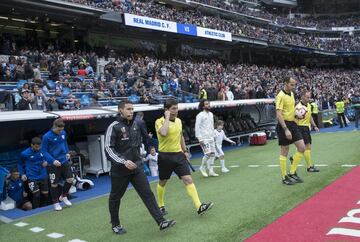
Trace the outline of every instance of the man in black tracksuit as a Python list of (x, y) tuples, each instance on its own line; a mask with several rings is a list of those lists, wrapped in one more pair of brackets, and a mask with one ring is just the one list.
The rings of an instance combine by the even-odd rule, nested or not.
[(112, 226), (112, 230), (117, 234), (122, 234), (127, 232), (120, 224), (119, 213), (120, 201), (124, 194), (130, 182), (143, 201), (152, 216), (160, 227), (160, 230), (164, 230), (171, 227), (176, 224), (175, 220), (168, 220), (164, 218), (162, 213), (158, 207), (155, 197), (151, 189), (148, 181), (143, 169), (143, 163), (140, 155), (141, 137), (141, 130), (133, 120), (133, 115), (134, 109), (132, 103), (127, 100), (125, 101), (121, 101), (118, 106), (119, 115), (117, 118), (108, 128), (105, 135), (105, 153), (109, 161), (111, 161), (111, 190), (109, 198), (109, 208)]
[(360, 88), (354, 92), (356, 93), (351, 97), (352, 106), (355, 112), (355, 128), (359, 128), (360, 111)]

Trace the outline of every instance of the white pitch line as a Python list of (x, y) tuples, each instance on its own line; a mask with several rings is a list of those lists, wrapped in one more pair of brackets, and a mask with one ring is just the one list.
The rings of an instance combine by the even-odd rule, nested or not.
[(353, 165), (345, 164), (340, 166), (344, 167), (355, 167), (357, 165)]
[(23, 227), (28, 225), (28, 223), (20, 222), (15, 224), (14, 225), (18, 227)]
[(63, 237), (64, 235), (65, 234), (55, 233), (52, 233), (48, 234), (45, 236), (56, 239), (59, 238)]
[(38, 227), (32, 227), (34, 228), (30, 228), (29, 230), (35, 233), (36, 233), (46, 230), (44, 228)]
[(266, 165), (269, 167), (279, 167), (279, 165), (275, 165), (277, 164), (273, 165), (275, 164), (271, 165)]
[(211, 166), (215, 168), (220, 168), (222, 166)]
[(67, 241), (69, 242), (86, 242), (86, 241), (78, 239), (74, 239), (72, 240)]
[(314, 166), (323, 167), (327, 167), (329, 165), (327, 164), (317, 164)]
[(299, 164), (298, 167), (303, 167), (305, 165)]
[(260, 166), (258, 165), (248, 165), (248, 167), (252, 168), (256, 168)]
[(228, 167), (235, 168), (240, 167), (240, 165), (232, 165)]

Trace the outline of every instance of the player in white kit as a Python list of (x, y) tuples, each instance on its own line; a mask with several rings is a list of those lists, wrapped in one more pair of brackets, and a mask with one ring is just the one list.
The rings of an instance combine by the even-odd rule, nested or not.
[(232, 144), (237, 144), (226, 136), (223, 130), (224, 122), (225, 121), (219, 120), (216, 123), (216, 129), (214, 130), (215, 134), (215, 156), (220, 159), (221, 169), (222, 172), (225, 173), (229, 172), (229, 168), (228, 170), (225, 165), (224, 153), (222, 149), (222, 144), (224, 140), (225, 140), (231, 143)]
[[(202, 111), (196, 116), (195, 131), (195, 135), (198, 140), (203, 151), (204, 155), (202, 159), (202, 163), (200, 167), (200, 171), (204, 177), (213, 176), (220, 176), (214, 172), (212, 166), (214, 162), (215, 158), (215, 154), (214, 131), (214, 118), (212, 113), (210, 110), (210, 103), (208, 100), (202, 99), (199, 104), (199, 109)], [(207, 173), (206, 168), (208, 169), (209, 173)]]
[(146, 160), (149, 164), (149, 168), (151, 173), (151, 176), (158, 176), (158, 154), (155, 149), (154, 147), (150, 147), (150, 153), (147, 155)]

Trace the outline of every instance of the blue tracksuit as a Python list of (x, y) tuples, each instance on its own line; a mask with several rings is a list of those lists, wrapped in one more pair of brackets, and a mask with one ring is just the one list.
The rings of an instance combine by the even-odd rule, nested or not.
[(22, 181), (19, 177), (18, 179), (14, 181), (10, 179), (7, 188), (8, 196), (14, 200), (16, 202), (17, 206), (20, 205), (23, 200), (23, 198), (24, 186)]
[(4, 166), (3, 168), (0, 164), (0, 202), (6, 199), (6, 187), (5, 185), (6, 177), (9, 173), (9, 172)]
[(24, 174), (26, 174), (27, 178), (32, 181), (36, 181), (43, 180), (47, 178), (47, 171), (46, 167), (43, 167), (42, 164), (45, 160), (45, 158), (42, 152), (40, 151), (35, 151), (30, 147), (21, 153), (20, 160), (18, 164), (18, 168), (21, 177)]
[(53, 162), (56, 160), (60, 161), (62, 165), (63, 164), (67, 163), (66, 155), (69, 151), (67, 143), (67, 135), (65, 131), (64, 130), (58, 135), (51, 130), (44, 135), (42, 140), (41, 151), (44, 155), (45, 156), (45, 160), (51, 165), (53, 165)]

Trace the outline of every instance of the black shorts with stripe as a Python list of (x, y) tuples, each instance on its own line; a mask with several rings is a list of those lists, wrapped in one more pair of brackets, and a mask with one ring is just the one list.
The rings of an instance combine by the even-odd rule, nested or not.
[(159, 152), (158, 159), (159, 180), (166, 180), (170, 178), (173, 171), (180, 178), (183, 176), (191, 174), (185, 154), (182, 152)]
[(292, 135), (292, 140), (288, 140), (286, 137), (284, 129), (282, 128), (280, 124), (277, 124), (276, 130), (278, 137), (278, 144), (281, 146), (287, 146), (293, 143), (302, 139), (303, 139), (302, 135), (299, 129), (297, 124), (293, 121), (285, 121), (285, 123)]
[(298, 126), (299, 129), (301, 133), (305, 144), (311, 144), (312, 142), (311, 134), (310, 132), (310, 128), (307, 126)]
[(28, 183), (29, 188), (31, 192), (35, 192), (39, 190), (43, 192), (47, 192), (49, 190), (48, 177), (47, 177), (42, 180), (29, 180)]
[(52, 184), (57, 184), (59, 183), (61, 178), (66, 179), (73, 178), (73, 173), (71, 167), (71, 165), (67, 162), (58, 167), (57, 167), (54, 165), (52, 165), (48, 166), (48, 173), (51, 185)]

